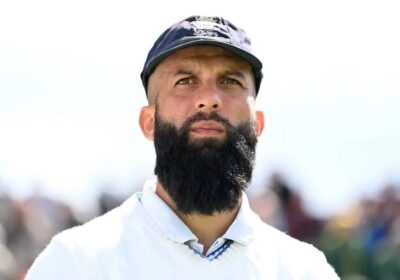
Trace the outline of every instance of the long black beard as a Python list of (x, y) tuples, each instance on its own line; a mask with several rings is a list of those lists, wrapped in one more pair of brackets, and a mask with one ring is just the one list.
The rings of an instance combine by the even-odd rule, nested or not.
[[(257, 140), (254, 127), (254, 122), (250, 121), (234, 127), (224, 118), (215, 113), (208, 114), (201, 112), (186, 120), (180, 129), (173, 124), (161, 119), (156, 110), (154, 143), (157, 157), (155, 171), (159, 181), (175, 203), (178, 211), (183, 214), (194, 214), (211, 215), (217, 212), (224, 212), (233, 210), (237, 205), (242, 193), (250, 184), (254, 163)], [(189, 139), (189, 131), (192, 124), (200, 120), (214, 120), (224, 125), (226, 130), (226, 137), (224, 141), (212, 138), (194, 141)]]

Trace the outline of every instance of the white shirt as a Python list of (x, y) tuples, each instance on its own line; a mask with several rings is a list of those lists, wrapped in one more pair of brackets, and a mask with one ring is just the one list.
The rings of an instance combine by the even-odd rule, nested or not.
[(81, 280), (165, 280), (205, 280), (221, 279), (232, 280), (260, 279), (277, 280), (335, 280), (339, 279), (321, 252), (310, 245), (296, 240), (262, 222), (249, 206), (246, 197), (243, 193), (241, 208), (234, 222), (226, 233), (220, 238), (234, 241), (215, 258), (206, 258), (195, 252), (185, 243), (192, 241), (196, 244), (197, 239), (190, 231), (155, 193), (154, 185), (145, 187), (142, 193), (135, 194), (119, 207), (83, 225), (65, 231), (54, 237), (48, 246), (37, 259), (27, 274), (26, 280), (46, 280), (50, 279), (65, 280), (76, 279)]

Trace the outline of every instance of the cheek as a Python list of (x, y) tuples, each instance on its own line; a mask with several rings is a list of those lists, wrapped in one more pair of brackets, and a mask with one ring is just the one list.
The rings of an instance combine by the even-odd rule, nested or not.
[(165, 120), (169, 122), (173, 123), (178, 127), (179, 127), (184, 123), (188, 116), (190, 112), (190, 108), (188, 104), (185, 103), (188, 103), (182, 100), (177, 100), (170, 98), (162, 100), (159, 100), (158, 111), (159, 115)]
[(229, 108), (229, 114), (232, 118), (232, 122), (237, 125), (255, 118), (255, 113), (254, 108), (251, 103), (248, 102), (248, 100), (243, 100), (241, 101), (232, 103), (232, 104)]

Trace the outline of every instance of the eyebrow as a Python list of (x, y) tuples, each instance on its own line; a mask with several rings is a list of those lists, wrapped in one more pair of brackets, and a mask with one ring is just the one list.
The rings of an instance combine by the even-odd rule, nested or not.
[(183, 75), (193, 75), (194, 73), (194, 71), (185, 69), (177, 69), (174, 74), (174, 76)]
[(230, 76), (235, 76), (239, 78), (245, 79), (245, 76), (243, 72), (239, 70), (233, 69), (231, 70), (227, 70), (223, 71), (223, 75)]
[[(222, 76), (235, 76), (244, 79), (245, 77), (244, 73), (241, 71), (234, 69), (228, 69), (230, 70), (225, 70), (222, 72)], [(195, 72), (191, 70), (183, 69), (177, 69), (174, 74), (174, 76), (183, 75), (193, 75)]]

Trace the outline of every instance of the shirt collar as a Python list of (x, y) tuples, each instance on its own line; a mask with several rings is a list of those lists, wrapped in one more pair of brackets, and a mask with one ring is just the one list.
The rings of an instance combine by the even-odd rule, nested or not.
[(168, 238), (172, 240), (180, 243), (184, 243), (193, 240), (198, 240), (197, 238), (191, 231), (180, 219), (168, 205), (155, 193), (156, 185), (156, 181), (147, 181), (144, 187), (142, 192), (141, 201), (144, 207), (148, 213)]
[[(180, 219), (175, 213), (155, 192), (156, 186), (156, 180), (146, 181), (142, 193), (141, 202), (148, 213), (168, 238), (179, 243), (185, 243), (193, 240), (198, 241), (197, 237), (190, 230)], [(232, 240), (246, 246), (254, 237), (255, 229), (256, 225), (259, 221), (258, 217), (251, 209), (246, 195), (244, 192), (242, 196), (241, 206), (237, 216), (232, 224), (225, 234), (221, 238)]]
[(243, 245), (248, 245), (255, 237), (255, 230), (260, 221), (259, 217), (251, 210), (247, 196), (243, 191), (241, 199), (241, 206), (237, 215), (234, 221), (227, 231), (223, 236), (224, 238), (233, 240)]

